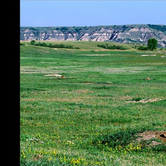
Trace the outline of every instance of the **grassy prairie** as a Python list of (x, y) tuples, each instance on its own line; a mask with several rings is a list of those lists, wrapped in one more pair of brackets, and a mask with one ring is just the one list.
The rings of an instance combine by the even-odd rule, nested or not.
[[(65, 42), (81, 49), (59, 49), (37, 46), (33, 46), (26, 42), (24, 46), (20, 46), (20, 82), (20, 99), (21, 103), (20, 114), (20, 158), (21, 165), (75, 165), (112, 166), (125, 165), (123, 166), (136, 165), (161, 166), (166, 164), (166, 149), (164, 143), (154, 147), (149, 145), (147, 141), (139, 143), (135, 141), (137, 133), (145, 131), (166, 131), (166, 56), (166, 52), (160, 50), (152, 51), (141, 51), (135, 50), (129, 45), (125, 46), (129, 49), (124, 51), (112, 50), (106, 50), (97, 46), (98, 42)], [(53, 77), (47, 77), (44, 75), (54, 73), (67, 76), (63, 79)], [(140, 101), (143, 99), (161, 99), (154, 102), (140, 103), (142, 102), (127, 102), (130, 101)], [(157, 55), (155, 56), (140, 56), (142, 55)], [(64, 42), (52, 42), (53, 43), (66, 43)]]

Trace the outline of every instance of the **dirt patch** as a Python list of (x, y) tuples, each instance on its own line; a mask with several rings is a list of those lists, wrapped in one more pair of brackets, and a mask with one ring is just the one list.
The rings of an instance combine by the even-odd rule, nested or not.
[(140, 55), (144, 57), (147, 56), (157, 56), (155, 55)]
[(116, 99), (117, 101), (118, 99), (121, 100), (130, 100), (132, 98), (129, 96), (121, 96)]
[(48, 75), (44, 75), (50, 77), (65, 78), (65, 76), (64, 75), (54, 74), (50, 74)]
[[(166, 131), (145, 131), (147, 132), (140, 133), (136, 136), (140, 136), (135, 140), (139, 142), (143, 141), (147, 141), (153, 139), (157, 139), (161, 140), (162, 143), (166, 143)], [(150, 145), (156, 146), (154, 145), (162, 144), (157, 141), (155, 141), (153, 140), (151, 144)]]
[(80, 90), (70, 91), (63, 91), (62, 93), (75, 94), (81, 93), (82, 94), (90, 93), (94, 92), (87, 89), (78, 89)]
[(76, 90), (76, 93), (83, 93), (94, 92), (87, 89), (81, 89), (83, 90), (79, 89), (81, 90)]
[(41, 52), (49, 53), (49, 51), (44, 50)]
[(163, 99), (155, 98), (153, 99), (143, 99), (136, 101), (134, 100), (130, 101), (126, 101), (126, 103), (145, 103), (152, 102), (161, 101)]
[(146, 77), (145, 81), (146, 80), (152, 80), (152, 78)]
[(37, 161), (38, 160), (43, 157), (42, 156), (41, 154), (36, 154), (33, 158), (33, 160)]

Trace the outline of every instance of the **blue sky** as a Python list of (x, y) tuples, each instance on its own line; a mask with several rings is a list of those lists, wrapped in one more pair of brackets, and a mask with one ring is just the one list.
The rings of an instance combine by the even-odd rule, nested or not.
[(107, 1), (68, 1), (39, 1), (21, 0), (20, 5), (20, 26), (41, 26), (39, 27), (46, 26), (86, 26), (109, 25), (114, 25), (135, 24), (162, 24), (166, 25), (166, 1)]

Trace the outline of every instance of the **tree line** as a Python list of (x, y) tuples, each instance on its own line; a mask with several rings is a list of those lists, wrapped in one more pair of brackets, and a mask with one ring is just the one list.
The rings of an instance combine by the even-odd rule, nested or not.
[(62, 48), (75, 49), (81, 49), (78, 47), (74, 47), (71, 45), (57, 44), (47, 43), (49, 44), (42, 42), (37, 42), (34, 40), (32, 40), (31, 43), (31, 45), (40, 46), (46, 47), (57, 48)]
[(107, 49), (113, 49), (126, 50), (126, 48), (122, 46), (117, 45), (113, 45), (103, 44), (99, 44), (96, 46), (101, 47)]

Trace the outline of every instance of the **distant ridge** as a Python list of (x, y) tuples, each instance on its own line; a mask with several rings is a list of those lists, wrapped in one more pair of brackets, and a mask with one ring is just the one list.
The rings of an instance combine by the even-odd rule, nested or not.
[(135, 24), (131, 25), (121, 25), (101, 26), (103, 25), (97, 26), (84, 26), (78, 27), (79, 26), (67, 27), (20, 27), (20, 40), (27, 41), (36, 40), (55, 40), (80, 41), (106, 41), (124, 43), (139, 43), (146, 44), (149, 38), (156, 38), (158, 41), (159, 47), (166, 47), (166, 25), (143, 24), (142, 24)]

